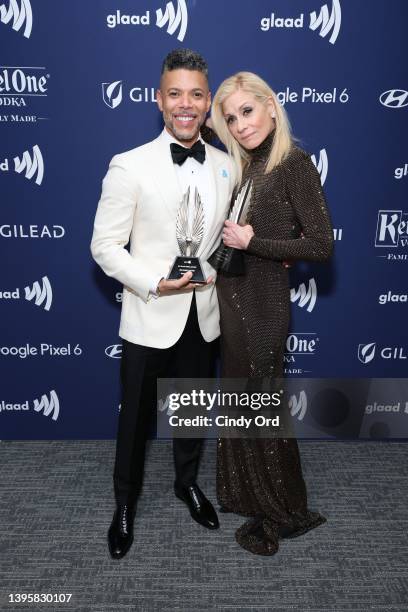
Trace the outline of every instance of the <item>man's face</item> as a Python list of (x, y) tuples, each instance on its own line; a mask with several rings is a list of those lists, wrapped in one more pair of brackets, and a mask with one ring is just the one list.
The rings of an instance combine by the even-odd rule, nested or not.
[(176, 139), (188, 147), (192, 146), (198, 137), (200, 128), (204, 122), (211, 103), (211, 95), (208, 88), (208, 82), (206, 76), (197, 70), (176, 69), (171, 71), (167, 71), (162, 75), (160, 88), (157, 92), (157, 102), (160, 110), (163, 114), (163, 118), (167, 131)]

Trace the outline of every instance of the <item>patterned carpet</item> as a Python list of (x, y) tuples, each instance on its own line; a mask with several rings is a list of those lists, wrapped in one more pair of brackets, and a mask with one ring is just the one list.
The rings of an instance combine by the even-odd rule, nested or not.
[[(266, 558), (248, 554), (235, 543), (234, 530), (244, 521), (240, 516), (220, 515), (221, 529), (214, 532), (205, 530), (191, 520), (185, 507), (172, 493), (173, 470), (171, 448), (168, 442), (155, 442), (150, 446), (144, 492), (139, 504), (135, 529), (135, 544), (122, 561), (111, 561), (106, 547), (106, 534), (112, 515), (111, 475), (114, 447), (113, 441), (8, 441), (0, 443), (0, 479), (1, 485), (0, 520), (0, 610), (89, 611), (186, 612), (214, 610), (237, 612), (286, 611), (313, 612), (408, 611), (408, 474), (407, 465), (408, 445), (401, 443), (359, 442), (300, 442), (305, 477), (309, 488), (309, 506), (322, 512), (329, 519), (326, 524), (298, 539), (283, 542), (277, 555)], [(201, 465), (200, 486), (215, 501), (214, 470), (216, 445), (207, 442)], [(69, 603), (9, 603), (9, 593), (73, 593)]]

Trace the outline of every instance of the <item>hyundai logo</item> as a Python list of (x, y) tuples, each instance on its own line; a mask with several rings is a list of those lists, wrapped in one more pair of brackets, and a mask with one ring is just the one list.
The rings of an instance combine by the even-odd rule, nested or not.
[(121, 358), (122, 352), (122, 345), (120, 344), (116, 344), (109, 346), (105, 349), (105, 353), (108, 357), (117, 359)]
[(388, 108), (400, 108), (408, 106), (408, 93), (406, 90), (396, 89), (392, 89), (394, 90), (389, 90), (382, 93), (379, 99), (382, 105), (386, 106)]

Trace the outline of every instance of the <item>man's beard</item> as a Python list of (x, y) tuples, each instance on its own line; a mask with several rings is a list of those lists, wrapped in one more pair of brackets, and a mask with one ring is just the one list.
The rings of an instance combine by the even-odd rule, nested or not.
[(181, 142), (184, 141), (189, 141), (195, 139), (193, 138), (198, 138), (200, 131), (201, 126), (203, 125), (204, 121), (201, 122), (196, 128), (192, 129), (192, 131), (188, 133), (184, 131), (179, 131), (174, 125), (171, 120), (167, 121), (165, 119), (165, 125), (171, 132), (175, 137), (175, 138)]

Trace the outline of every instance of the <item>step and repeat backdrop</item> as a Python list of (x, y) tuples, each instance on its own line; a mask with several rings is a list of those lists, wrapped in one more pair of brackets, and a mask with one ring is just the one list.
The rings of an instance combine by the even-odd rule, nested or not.
[[(162, 60), (173, 47), (189, 47), (202, 53), (209, 63), (212, 92), (224, 78), (242, 69), (256, 72), (271, 84), (288, 113), (299, 144), (310, 153), (324, 185), (334, 225), (335, 254), (329, 265), (300, 263), (291, 269), (292, 326), (286, 342), (285, 364), (287, 376), (336, 379), (404, 379), (408, 370), (407, 300), (408, 296), (408, 160), (407, 139), (408, 95), (406, 26), (408, 15), (407, 0), (255, 0), (251, 2), (203, 0), (5, 0), (0, 3), (0, 242), (1, 248), (0, 439), (114, 438), (120, 401), (119, 386), (121, 285), (103, 275), (91, 259), (89, 245), (102, 180), (112, 156), (155, 138), (163, 126), (155, 100)], [(408, 437), (408, 398), (394, 385), (365, 407), (365, 437)], [(308, 410), (307, 398), (301, 391), (291, 405), (300, 420)], [(358, 437), (361, 421), (351, 432)], [(329, 395), (326, 415), (332, 406)]]

